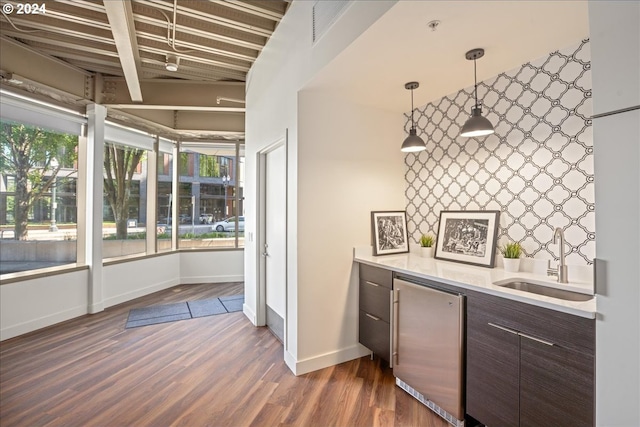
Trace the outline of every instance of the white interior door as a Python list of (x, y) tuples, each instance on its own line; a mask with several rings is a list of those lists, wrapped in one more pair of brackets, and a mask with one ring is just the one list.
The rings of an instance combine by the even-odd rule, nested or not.
[(284, 322), (286, 318), (286, 152), (284, 143), (266, 154), (265, 169), (265, 234), (263, 254), (265, 262), (266, 324), (284, 343)]

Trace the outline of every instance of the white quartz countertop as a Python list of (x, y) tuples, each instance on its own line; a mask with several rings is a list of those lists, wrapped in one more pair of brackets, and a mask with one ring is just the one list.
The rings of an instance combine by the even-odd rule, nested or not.
[(493, 283), (507, 279), (527, 279), (547, 286), (586, 294), (593, 295), (593, 283), (588, 281), (572, 281), (571, 269), (569, 275), (570, 283), (566, 284), (557, 283), (553, 277), (531, 272), (524, 272), (510, 273), (499, 267), (489, 268), (427, 258), (422, 258), (416, 253), (409, 253), (393, 255), (377, 256), (372, 255), (371, 247), (357, 247), (354, 251), (354, 261), (386, 269), (416, 277), (436, 281), (458, 287), (501, 297), (587, 318), (596, 318), (596, 305), (595, 296), (588, 301), (570, 301), (502, 287)]

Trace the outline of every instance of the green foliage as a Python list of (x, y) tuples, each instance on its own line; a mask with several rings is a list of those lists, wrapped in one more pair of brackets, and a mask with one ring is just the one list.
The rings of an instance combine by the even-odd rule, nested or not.
[(129, 200), (131, 196), (131, 188), (134, 175), (145, 153), (144, 150), (131, 147), (126, 147), (113, 144), (105, 144), (104, 153), (104, 169), (105, 173), (104, 188), (105, 195), (113, 214), (116, 224), (116, 234), (118, 239), (126, 239), (128, 233), (127, 228), (128, 210)]
[[(211, 232), (199, 234), (188, 232), (178, 236), (182, 239), (191, 239), (200, 240), (205, 239), (224, 238), (228, 238), (233, 236), (228, 233), (224, 232)], [(126, 239), (118, 239), (117, 234), (109, 234), (103, 236), (103, 240), (141, 240), (146, 239), (146, 232), (139, 232), (137, 233), (128, 233)], [(167, 232), (157, 234), (157, 239), (161, 240), (164, 239), (171, 239), (171, 234)], [(238, 234), (242, 237), (243, 233)]]
[(199, 169), (199, 175), (202, 177), (220, 177), (220, 165), (218, 160), (218, 156), (206, 155), (201, 155), (199, 159), (200, 164)]
[(515, 259), (520, 258), (522, 252), (522, 248), (519, 242), (508, 242), (507, 244), (499, 248), (500, 251), (505, 258), (511, 259)]
[(72, 168), (77, 158), (77, 136), (59, 133), (33, 126), (7, 121), (0, 121), (0, 165), (3, 175), (12, 175), (15, 180), (13, 211), (16, 239), (23, 240), (27, 238), (27, 225), (29, 214), (35, 203), (46, 197), (55, 183), (61, 168)]
[(420, 239), (420, 246), (423, 247), (432, 247), (436, 237), (431, 234), (423, 234)]

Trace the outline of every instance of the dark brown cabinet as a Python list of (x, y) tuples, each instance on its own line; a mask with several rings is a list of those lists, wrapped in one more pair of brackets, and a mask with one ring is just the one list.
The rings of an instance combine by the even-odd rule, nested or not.
[(390, 361), (391, 327), (390, 329), (391, 309), (392, 275), (391, 271), (360, 263), (359, 270), (360, 279), (359, 284), (359, 342), (368, 348), (374, 353), (386, 361)]
[(466, 412), (485, 425), (516, 426), (545, 426), (549, 425), (594, 426), (595, 321), (535, 306), (475, 292), (467, 292), (467, 347)]

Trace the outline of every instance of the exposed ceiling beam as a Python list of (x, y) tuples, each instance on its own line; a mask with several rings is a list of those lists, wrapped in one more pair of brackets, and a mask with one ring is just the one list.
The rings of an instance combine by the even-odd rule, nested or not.
[[(178, 5), (177, 9), (182, 16), (198, 19), (210, 23), (261, 36), (266, 38), (270, 37), (273, 31), (269, 29), (260, 27), (236, 20), (207, 14), (196, 9)], [(173, 4), (160, 0), (136, 0), (136, 3), (158, 8), (169, 12), (173, 12)]]
[[(179, 110), (186, 109), (206, 111), (222, 111), (211, 107), (237, 107), (237, 104), (228, 103), (224, 101), (217, 105), (215, 100), (219, 97), (226, 99), (230, 98), (244, 100), (245, 96), (245, 88), (243, 83), (219, 82), (202, 82), (180, 81), (169, 79), (150, 79), (141, 81), (141, 86), (145, 94), (145, 105), (153, 105), (156, 110), (162, 106), (172, 106), (171, 110)], [(131, 103), (127, 97), (125, 83), (122, 78), (115, 78), (105, 77), (104, 82), (109, 89), (103, 102), (107, 104), (117, 104), (122, 108), (128, 108)], [(234, 109), (229, 111), (239, 112), (240, 110)], [(130, 108), (145, 108), (134, 106)]]
[[(176, 48), (180, 48), (189, 49), (189, 51), (194, 51), (203, 52), (249, 62), (254, 62), (257, 56), (258, 55), (248, 55), (221, 49), (210, 47), (180, 39), (175, 41)], [(161, 43), (167, 43), (167, 39), (165, 35), (154, 34), (140, 30), (137, 33), (141, 39), (152, 40)], [(181, 55), (180, 52), (176, 52), (175, 55)]]
[(0, 69), (13, 74), (15, 79), (35, 88), (38, 84), (43, 87), (51, 88), (57, 92), (67, 94), (75, 99), (90, 99), (92, 95), (91, 74), (66, 62), (44, 54), (21, 43), (6, 37), (0, 37)]
[(231, 8), (247, 13), (264, 18), (270, 19), (278, 22), (283, 18), (283, 13), (272, 10), (252, 4), (246, 2), (235, 0), (209, 0), (210, 2), (215, 3)]
[(120, 60), (132, 102), (143, 102), (139, 79), (140, 60), (135, 31), (133, 15), (130, 2), (123, 0), (104, 0), (104, 4)]
[(107, 107), (110, 108), (134, 110), (169, 110), (192, 111), (219, 112), (244, 113), (246, 109), (243, 107), (229, 107), (207, 106), (199, 106), (195, 105), (191, 106), (187, 105), (160, 105), (138, 104), (103, 104)]
[[(228, 36), (209, 31), (204, 30), (193, 27), (188, 28), (188, 33), (192, 35), (202, 37), (207, 39), (225, 43), (235, 46), (237, 46), (255, 50), (259, 52), (263, 49), (262, 44), (257, 43)], [(138, 22), (159, 27), (166, 30), (168, 23), (167, 21), (138, 13), (134, 13), (134, 18), (136, 22)], [(182, 25), (178, 27), (178, 31), (183, 31)]]

